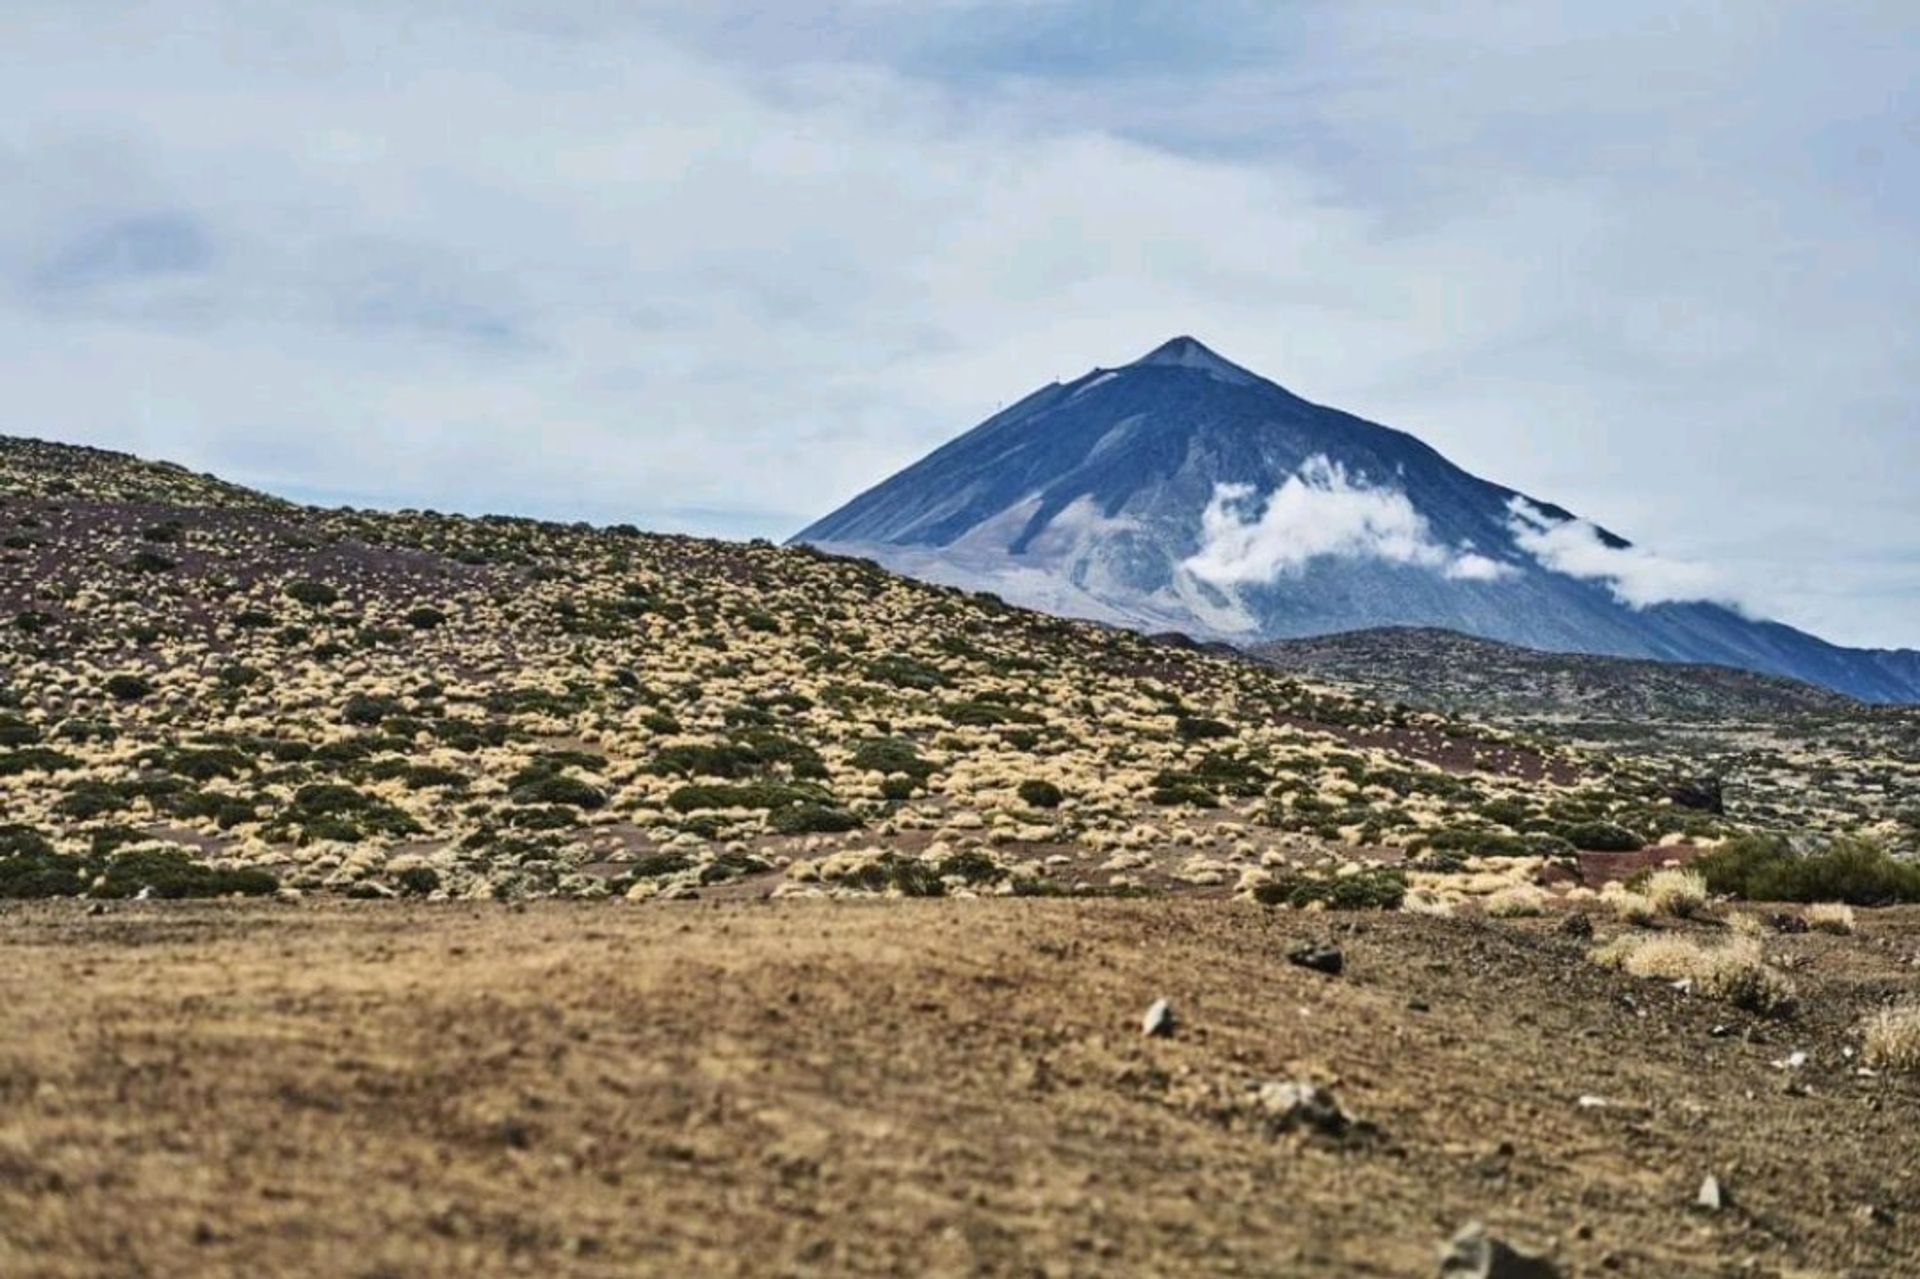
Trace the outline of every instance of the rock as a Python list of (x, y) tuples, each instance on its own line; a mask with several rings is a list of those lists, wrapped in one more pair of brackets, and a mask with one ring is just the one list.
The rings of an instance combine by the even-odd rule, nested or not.
[(1793, 912), (1779, 912), (1767, 916), (1767, 922), (1775, 931), (1784, 934), (1804, 934), (1810, 930), (1810, 926), (1802, 916)]
[(1584, 913), (1574, 912), (1566, 915), (1561, 921), (1557, 930), (1562, 935), (1577, 938), (1591, 938), (1595, 932), (1591, 918)]
[(1440, 1276), (1444, 1279), (1560, 1279), (1561, 1271), (1548, 1260), (1521, 1252), (1487, 1233), (1483, 1225), (1475, 1221), (1462, 1228), (1441, 1250)]
[(1338, 947), (1320, 943), (1308, 943), (1289, 952), (1287, 958), (1292, 964), (1337, 977), (1344, 969), (1344, 954)]
[(1142, 1033), (1149, 1037), (1170, 1037), (1174, 1032), (1176, 1021), (1170, 1002), (1165, 997), (1154, 1001), (1147, 1009), (1142, 1019)]
[(1267, 1117), (1270, 1127), (1276, 1132), (1304, 1130), (1335, 1138), (1345, 1136), (1353, 1122), (1328, 1090), (1306, 1081), (1271, 1081), (1258, 1086), (1254, 1101)]
[(1696, 1206), (1709, 1212), (1720, 1212), (1729, 1206), (1730, 1199), (1723, 1185), (1715, 1175), (1708, 1174), (1701, 1184), (1695, 1200)]

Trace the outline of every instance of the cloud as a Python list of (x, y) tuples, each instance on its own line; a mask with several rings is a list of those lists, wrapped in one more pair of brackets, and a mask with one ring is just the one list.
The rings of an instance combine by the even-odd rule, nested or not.
[(1517, 495), (1509, 500), (1509, 525), (1517, 546), (1549, 570), (1578, 578), (1603, 582), (1619, 601), (1639, 610), (1661, 603), (1714, 602), (1748, 611), (1717, 571), (1703, 564), (1663, 557), (1635, 545), (1613, 545), (1592, 522), (1580, 519), (1556, 519)]
[(1300, 572), (1313, 561), (1324, 558), (1372, 560), (1427, 569), (1456, 580), (1493, 581), (1515, 570), (1467, 548), (1450, 548), (1435, 538), (1429, 524), (1402, 490), (1354, 479), (1339, 464), (1316, 454), (1261, 504), (1252, 485), (1219, 484), (1202, 513), (1201, 548), (1181, 566), (1197, 578), (1219, 587), (1266, 583)]

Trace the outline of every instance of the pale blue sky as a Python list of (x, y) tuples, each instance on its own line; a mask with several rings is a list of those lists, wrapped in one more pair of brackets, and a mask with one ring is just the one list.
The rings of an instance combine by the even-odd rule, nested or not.
[(303, 498), (616, 520), (728, 535), (783, 535), (1042, 382), (1125, 361), (1184, 331), (1305, 395), (1414, 431), (1467, 468), (1589, 516), (1667, 555), (1709, 562), (1785, 618), (1847, 642), (1920, 645), (1920, 430), (1911, 395), (1920, 369), (1920, 7), (1891, 3), (1169, 4), (1003, 0), (655, 3), (607, 0), (416, 0), (319, 4), (0, 2), (0, 430), (135, 448)]

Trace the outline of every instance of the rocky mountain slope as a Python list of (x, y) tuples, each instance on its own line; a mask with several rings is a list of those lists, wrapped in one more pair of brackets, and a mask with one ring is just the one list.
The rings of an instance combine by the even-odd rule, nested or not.
[(1920, 701), (1920, 652), (1845, 649), (1781, 624), (1753, 619), (1717, 599), (1713, 585), (1556, 506), (1468, 474), (1410, 435), (1306, 401), (1183, 336), (1128, 365), (1042, 388), (800, 532), (794, 541), (872, 559), (910, 576), (994, 592), (1025, 607), (1155, 631), (1176, 630), (1243, 643), (1393, 625), (1441, 627), (1535, 648), (1733, 666), (1817, 683), (1869, 701)]

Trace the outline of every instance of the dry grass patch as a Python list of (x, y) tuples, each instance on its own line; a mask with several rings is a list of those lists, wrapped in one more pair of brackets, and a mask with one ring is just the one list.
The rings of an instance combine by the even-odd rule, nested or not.
[(1658, 912), (1681, 918), (1690, 918), (1698, 914), (1708, 900), (1708, 887), (1705, 878), (1697, 872), (1681, 869), (1664, 869), (1655, 872), (1648, 877), (1643, 893)]
[(1759, 942), (1744, 936), (1714, 947), (1671, 934), (1651, 936), (1623, 936), (1591, 953), (1594, 961), (1641, 978), (1688, 982), (1695, 992), (1759, 1013), (1782, 1014), (1792, 1009), (1794, 993), (1791, 983), (1767, 963)]
[(1811, 929), (1822, 932), (1837, 935), (1849, 935), (1855, 932), (1856, 922), (1854, 910), (1849, 905), (1842, 903), (1818, 903), (1808, 907), (1802, 915)]
[(1489, 916), (1500, 918), (1538, 917), (1546, 913), (1549, 900), (1548, 894), (1536, 887), (1523, 885), (1507, 888), (1493, 894), (1486, 899), (1485, 910)]
[(1920, 1004), (1880, 1010), (1866, 1021), (1864, 1028), (1863, 1060), (1868, 1067), (1904, 1073), (1920, 1073)]

